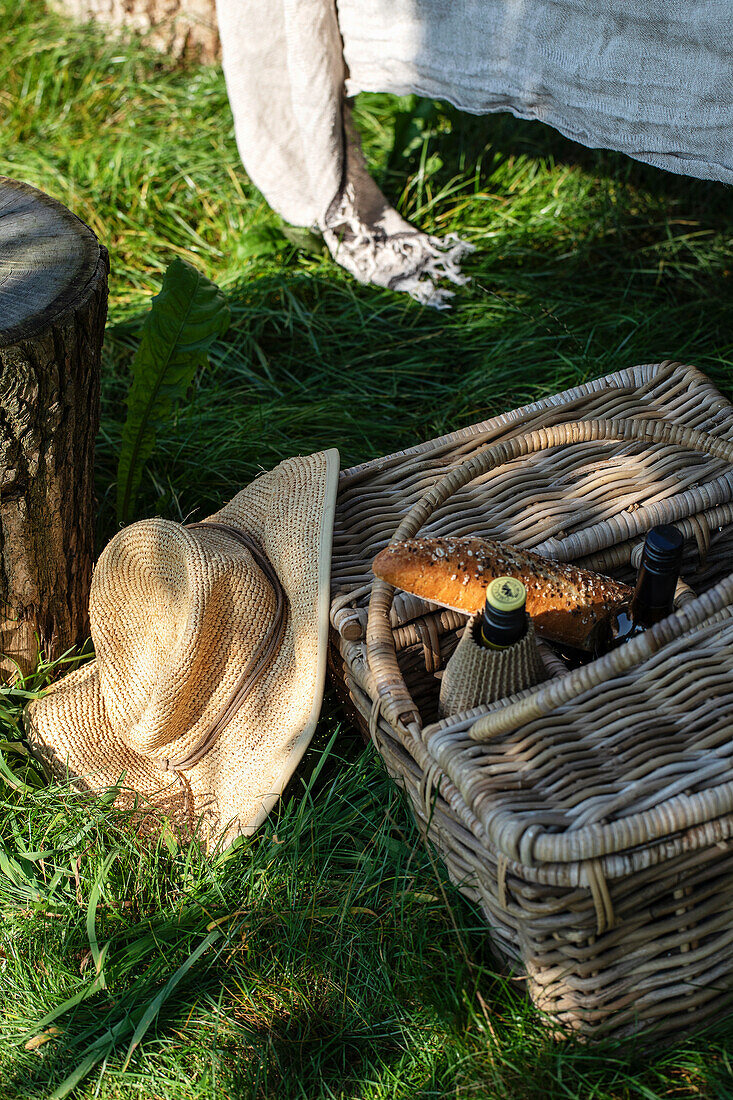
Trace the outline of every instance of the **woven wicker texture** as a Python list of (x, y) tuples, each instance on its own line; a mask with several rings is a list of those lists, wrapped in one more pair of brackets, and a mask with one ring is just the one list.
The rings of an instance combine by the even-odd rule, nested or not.
[[(635, 367), (449, 436), (342, 474), (336, 518), (331, 617), (344, 685), (389, 767), (408, 792), (418, 821), (439, 849), (455, 882), (482, 906), (498, 949), (526, 977), (533, 1000), (561, 1024), (589, 1035), (623, 1035), (655, 1025), (658, 1034), (687, 1030), (727, 1004), (733, 987), (733, 854), (726, 843), (733, 832), (733, 577), (733, 409), (698, 370), (672, 363)], [(493, 704), (439, 719), (436, 674), (452, 653), (465, 617), (437, 609), (369, 577), (369, 561), (391, 538), (454, 534), (497, 538), (631, 582), (644, 531), (659, 522), (675, 522), (687, 537), (678, 611), (649, 632), (594, 663)]]
[(454, 714), (500, 699), (536, 684), (547, 677), (537, 645), (533, 624), (530, 619), (525, 637), (506, 649), (489, 649), (477, 644), (474, 633), (476, 619), (472, 616), (462, 634), (455, 651), (448, 662), (441, 680), (439, 702), (440, 714)]
[[(160, 810), (180, 829), (197, 828), (204, 843), (225, 842), (258, 826), (274, 804), (304, 751), (316, 723), (324, 681), (332, 520), (338, 468), (337, 451), (289, 460), (256, 480), (209, 520), (249, 534), (272, 566), (286, 597), (285, 627), (272, 658), (252, 690), (229, 718), (229, 704), (276, 612), (276, 591), (250, 551), (226, 530), (199, 524), (192, 530), (162, 519), (144, 520), (120, 531), (102, 552), (93, 577), (90, 614), (96, 660), (62, 680), (25, 711), (30, 736), (58, 779), (70, 778), (76, 788), (97, 793), (122, 781), (119, 804), (128, 804), (137, 794)], [(173, 774), (168, 770), (206, 744), (222, 713), (229, 720), (199, 761)]]

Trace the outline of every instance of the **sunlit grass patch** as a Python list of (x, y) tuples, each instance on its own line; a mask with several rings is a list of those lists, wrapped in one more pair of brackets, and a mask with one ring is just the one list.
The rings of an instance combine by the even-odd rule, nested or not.
[[(4, 28), (0, 51), (1, 173), (28, 181), (60, 199), (92, 226), (111, 254), (110, 321), (104, 356), (102, 424), (97, 446), (98, 550), (115, 530), (115, 482), (129, 372), (143, 317), (170, 261), (180, 255), (224, 288), (232, 320), (176, 414), (156, 435), (156, 451), (146, 467), (135, 516), (201, 519), (280, 458), (336, 444), (346, 465), (399, 449), (633, 363), (675, 358), (696, 363), (733, 397), (731, 303), (733, 194), (720, 185), (672, 177), (612, 153), (588, 151), (543, 127), (500, 116), (473, 119), (443, 105), (362, 95), (355, 106), (369, 164), (392, 202), (431, 233), (457, 232), (478, 247), (464, 266), (473, 281), (455, 294), (453, 311), (440, 315), (388, 291), (358, 286), (333, 264), (315, 237), (288, 233), (247, 179), (238, 160), (222, 74), (217, 67), (182, 70), (146, 49), (48, 15), (41, 4), (0, 2)], [(557, 1043), (525, 999), (518, 976), (499, 973), (485, 923), (427, 852), (400, 795), (330, 695), (311, 749), (277, 812), (256, 837), (211, 860), (164, 829), (151, 838), (136, 815), (48, 784), (21, 742), (23, 704), (85, 655), (71, 655), (0, 695), (0, 1098), (48, 1097), (79, 1079), (79, 1097), (171, 1099), (459, 1098), (645, 1100), (733, 1096), (729, 1024), (663, 1051)]]

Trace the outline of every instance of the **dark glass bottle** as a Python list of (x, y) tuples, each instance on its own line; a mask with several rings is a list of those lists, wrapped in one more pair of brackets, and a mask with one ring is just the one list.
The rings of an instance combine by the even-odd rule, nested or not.
[(487, 648), (498, 649), (505, 649), (519, 641), (525, 636), (528, 626), (528, 617), (525, 609), (526, 603), (526, 589), (523, 583), (516, 578), (507, 576), (494, 579), (487, 588), (485, 607), (481, 618), (477, 619), (475, 637), (477, 643)]
[(683, 536), (677, 528), (671, 525), (660, 525), (651, 529), (646, 537), (634, 592), (629, 604), (608, 619), (598, 633), (595, 649), (596, 657), (623, 644), (631, 638), (643, 632), (672, 613), (674, 606), (674, 597), (682, 560)]

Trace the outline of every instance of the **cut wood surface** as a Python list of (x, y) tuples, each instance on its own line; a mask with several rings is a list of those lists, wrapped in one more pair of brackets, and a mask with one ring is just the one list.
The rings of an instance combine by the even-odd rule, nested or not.
[(34, 666), (39, 649), (44, 657), (54, 657), (88, 637), (88, 602), (93, 550), (93, 471), (94, 443), (99, 421), (100, 358), (106, 318), (108, 255), (91, 230), (59, 202), (23, 183), (0, 176), (0, 609), (0, 669), (6, 677), (19, 667), (24, 673)]
[(81, 21), (94, 20), (111, 28), (125, 28), (145, 35), (150, 44), (175, 60), (188, 59), (209, 62), (217, 60), (220, 55), (220, 45), (216, 15), (215, 0), (52, 0), (52, 8)]

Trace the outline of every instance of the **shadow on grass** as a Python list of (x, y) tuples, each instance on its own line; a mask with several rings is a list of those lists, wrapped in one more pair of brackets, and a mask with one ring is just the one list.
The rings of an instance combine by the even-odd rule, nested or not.
[[(476, 116), (459, 111), (447, 102), (435, 101), (423, 131), (429, 139), (427, 151), (415, 140), (409, 152), (393, 148), (386, 165), (376, 167), (375, 172), (392, 201), (398, 201), (409, 178), (420, 172), (420, 161), (436, 155), (440, 162), (430, 173), (437, 190), (463, 175), (470, 186), (493, 194), (492, 184), (497, 183), (496, 199), (502, 195), (502, 181), (508, 166), (518, 160), (532, 161), (535, 168), (577, 170), (591, 177), (600, 187), (601, 193), (608, 193), (607, 184), (614, 185), (615, 194), (625, 187), (633, 193), (640, 192), (662, 204), (683, 204), (694, 217), (710, 229), (719, 229), (733, 220), (733, 189), (725, 184), (668, 172), (612, 150), (590, 148), (564, 136), (545, 123), (519, 119), (506, 112)], [(384, 97), (373, 96), (377, 102)]]
[[(110, 1054), (100, 1092), (98, 1067), (81, 1086), (81, 1096), (137, 1096), (140, 1080), (149, 1082), (147, 1096), (212, 1098), (226, 1096), (233, 1100), (318, 1100), (396, 1097), (423, 1100), (460, 1096), (462, 1100), (534, 1100), (595, 1097), (605, 1100), (722, 1097), (733, 1095), (733, 1075), (729, 1055), (732, 1026), (729, 1020), (710, 1028), (670, 1050), (636, 1042), (587, 1044), (553, 1038), (518, 990), (477, 965), (471, 974), (453, 974), (449, 985), (443, 968), (425, 968), (410, 985), (404, 981), (389, 994), (351, 1002), (345, 991), (333, 989), (329, 969), (310, 968), (307, 991), (287, 992), (288, 1004), (274, 1005), (274, 993), (265, 998), (233, 996), (231, 970), (212, 969), (163, 1012), (141, 1055), (136, 1055), (127, 1074), (120, 1070), (126, 1044)], [(11, 1073), (3, 1080), (3, 1096), (10, 1100), (46, 1097), (74, 1069), (78, 1056), (49, 1044), (36, 1071)], [(201, 1006), (217, 1006), (218, 1022), (201, 1026)], [(187, 1079), (174, 1084), (170, 1067), (186, 1065)], [(472, 985), (479, 979), (481, 1001)]]
[[(328, 698), (318, 736), (273, 821), (217, 868), (205, 859), (186, 874), (188, 852), (127, 852), (110, 869), (108, 904), (95, 920), (98, 942), (108, 944), (105, 966), (109, 986), (57, 1018), (58, 1034), (34, 1055), (21, 1049), (30, 1032), (19, 1033), (17, 1012), (9, 1005), (19, 1051), (2, 1076), (2, 1099), (46, 1098), (95, 1051), (99, 1057), (79, 1086), (81, 1096), (120, 1097), (138, 1095), (142, 1083), (146, 1099), (261, 1100), (467, 1097), (518, 1100), (593, 1096), (597, 1100), (715, 1096), (733, 1094), (733, 1074), (729, 1059), (733, 1022), (729, 1019), (671, 1047), (631, 1043), (582, 1044), (572, 1039), (557, 1041), (523, 994), (523, 983), (500, 975), (483, 918), (425, 852), (403, 797), (387, 779), (373, 751), (364, 754), (356, 737), (322, 767), (324, 746), (337, 731), (335, 702)], [(20, 1012), (40, 1015), (94, 975), (82, 962), (89, 953), (86, 900), (97, 871), (85, 865), (78, 899), (72, 879), (67, 890), (69, 909), (46, 921), (40, 912), (22, 926), (3, 972), (7, 990), (21, 985)], [(127, 1071), (121, 1070), (136, 1024), (214, 926), (222, 933), (162, 1002)], [(137, 888), (130, 893), (129, 874), (148, 864)], [(135, 911), (120, 909), (120, 899), (135, 897)], [(78, 824), (56, 825), (74, 834)]]
[[(686, 357), (729, 389), (733, 338), (731, 299), (733, 188), (671, 175), (616, 154), (587, 150), (542, 125), (502, 116), (472, 117), (438, 105), (414, 148), (383, 157), (388, 195), (417, 224), (436, 231), (457, 230), (479, 246), (464, 266), (473, 282), (457, 291), (453, 310), (443, 315), (387, 290), (359, 286), (326, 256), (289, 247), (247, 266), (241, 280), (226, 287), (233, 322), (173, 423), (159, 433), (157, 451), (146, 472), (137, 515), (199, 516), (221, 505), (260, 471), (293, 454), (338, 445), (344, 466), (401, 448), (632, 363)], [(123, 329), (109, 328), (97, 470), (100, 546), (115, 529), (112, 503), (121, 416), (137, 318), (129, 318)], [(389, 114), (389, 97), (365, 97), (359, 111)]]
[[(135, 518), (158, 514), (179, 520), (201, 518), (220, 507), (255, 476), (285, 458), (337, 446), (343, 467), (398, 450), (629, 365), (672, 358), (694, 363), (730, 394), (733, 333), (728, 256), (722, 239), (698, 256), (696, 240), (673, 238), (668, 220), (652, 226), (647, 212), (639, 216), (630, 200), (615, 210), (624, 232), (579, 231), (565, 242), (546, 218), (534, 233), (502, 226), (469, 265), (474, 282), (458, 292), (452, 312), (440, 315), (392, 292), (359, 286), (324, 259), (318, 263), (292, 255), (283, 270), (272, 260), (264, 272), (227, 289), (233, 324), (173, 420), (159, 430), (155, 453), (145, 471)], [(101, 431), (97, 448), (98, 548), (115, 532), (114, 489), (127, 372), (132, 355), (129, 338), (117, 339), (113, 329), (107, 342)], [(590, 196), (585, 208), (589, 221), (599, 220), (597, 197)], [(653, 244), (642, 244), (643, 233), (653, 234)]]

